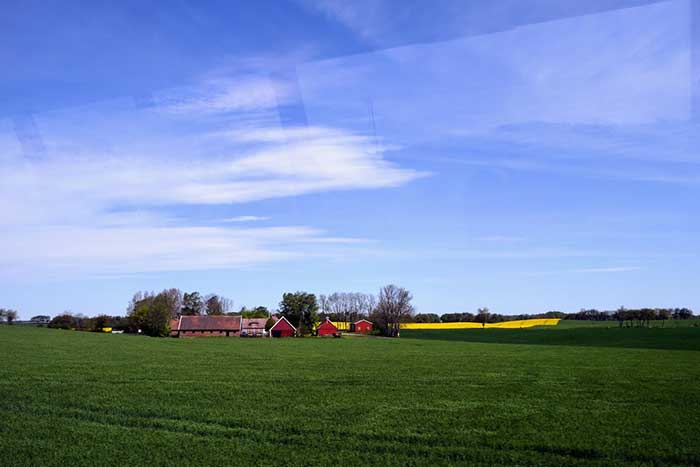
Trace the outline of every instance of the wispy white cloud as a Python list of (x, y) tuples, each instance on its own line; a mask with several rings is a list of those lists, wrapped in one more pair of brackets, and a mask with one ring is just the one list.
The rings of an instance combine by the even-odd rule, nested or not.
[[(556, 173), (649, 182), (698, 183), (700, 179), (697, 125), (689, 124), (691, 108), (691, 36), (687, 0), (676, 0), (522, 26), (493, 33), (440, 42), (409, 45), (303, 64), (299, 74), (309, 115), (340, 121), (364, 120), (366, 128), (371, 126), (366, 103), (372, 100), (381, 136), (407, 147), (430, 147), (433, 151), (416, 151), (411, 156), (426, 162), (451, 161), (498, 169), (550, 171)], [(370, 11), (388, 21), (382, 5), (345, 5), (341, 2), (321, 1), (313, 5), (364, 34), (373, 35), (374, 14), (357, 14)], [(451, 152), (453, 157), (440, 159), (435, 153)], [(371, 29), (362, 32), (363, 24)]]
[[(0, 175), (0, 192), (9, 202), (7, 207), (23, 206), (56, 200), (84, 205), (118, 203), (138, 205), (239, 203), (292, 196), (324, 191), (379, 188), (399, 186), (423, 176), (427, 173), (406, 169), (384, 159), (368, 139), (334, 130), (311, 138), (292, 141), (288, 144), (268, 144), (249, 152), (197, 160), (166, 158), (160, 155), (146, 156), (127, 154), (110, 157), (99, 154), (78, 158), (68, 155), (41, 160), (28, 165), (23, 161), (8, 162)], [(226, 152), (235, 152), (234, 148), (227, 148)]]
[[(198, 86), (165, 91), (155, 99), (155, 105), (144, 108), (121, 102), (35, 116), (37, 128), (47, 146), (43, 157), (28, 161), (12, 137), (12, 125), (0, 122), (0, 242), (5, 253), (0, 259), (5, 271), (21, 272), (48, 271), (84, 274), (112, 274), (233, 267), (292, 258), (339, 255), (369, 240), (333, 234), (303, 226), (254, 228), (248, 227), (201, 227), (185, 217), (163, 213), (163, 207), (172, 213), (186, 205), (216, 205), (235, 204), (338, 190), (374, 189), (400, 186), (427, 174), (388, 161), (384, 155), (389, 145), (381, 146), (363, 134), (332, 127), (282, 128), (273, 123), (277, 105), (285, 99), (285, 82), (268, 79), (209, 79)], [(266, 220), (270, 217), (246, 215), (224, 219), (223, 223), (247, 223)], [(233, 111), (242, 117), (231, 120), (224, 117)], [(262, 119), (247, 120), (249, 115), (263, 115)]]
[(194, 86), (171, 89), (158, 93), (154, 98), (154, 109), (163, 112), (181, 115), (252, 111), (272, 108), (286, 101), (290, 93), (288, 83), (265, 76), (240, 76), (233, 78), (222, 78), (212, 79)]
[(239, 223), (252, 222), (269, 220), (271, 218), (267, 216), (241, 215), (243, 216), (239, 216), (223, 219), (222, 222), (229, 223)]
[(338, 253), (337, 246), (355, 240), (329, 237), (322, 231), (305, 227), (278, 227), (247, 229), (136, 225), (104, 228), (79, 225), (69, 226), (3, 230), (0, 234), (0, 242), (5, 250), (0, 262), (3, 266), (3, 276), (17, 278), (17, 275), (31, 274), (42, 276), (54, 274), (83, 275), (101, 274), (234, 268), (254, 264), (293, 259), (332, 256)]

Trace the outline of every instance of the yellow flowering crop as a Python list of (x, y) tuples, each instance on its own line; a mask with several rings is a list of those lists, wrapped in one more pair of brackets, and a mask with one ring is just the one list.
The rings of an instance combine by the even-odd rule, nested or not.
[[(560, 319), (530, 319), (526, 320), (521, 320), (507, 321), (496, 323), (486, 323), (485, 328), (491, 328), (515, 329), (522, 328), (527, 328), (535, 326), (555, 326), (559, 323)], [(474, 329), (483, 327), (481, 323), (473, 322), (452, 322), (448, 323), (403, 323), (400, 329), (433, 329), (437, 330), (454, 329)]]

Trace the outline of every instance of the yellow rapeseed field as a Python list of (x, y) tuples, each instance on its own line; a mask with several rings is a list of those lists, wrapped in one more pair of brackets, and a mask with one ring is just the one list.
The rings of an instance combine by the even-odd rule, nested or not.
[[(451, 322), (449, 323), (405, 323), (401, 325), (401, 329), (433, 329), (437, 330), (452, 329), (460, 329), (483, 328), (482, 324), (473, 322)], [(508, 329), (521, 328), (525, 328), (537, 326), (555, 326), (559, 323), (560, 319), (529, 319), (527, 320), (518, 320), (495, 323), (486, 323), (485, 328), (503, 328)]]

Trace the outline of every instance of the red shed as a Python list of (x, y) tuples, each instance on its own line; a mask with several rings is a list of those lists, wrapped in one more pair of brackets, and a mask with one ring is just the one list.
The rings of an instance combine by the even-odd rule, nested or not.
[(270, 329), (270, 337), (291, 337), (296, 333), (296, 329), (285, 317), (281, 317)]
[(332, 335), (338, 333), (338, 329), (335, 324), (334, 324), (327, 318), (317, 327), (317, 336), (323, 336)]
[(353, 323), (353, 328), (354, 332), (359, 333), (368, 333), (372, 331), (373, 327), (373, 323), (365, 319), (360, 320)]

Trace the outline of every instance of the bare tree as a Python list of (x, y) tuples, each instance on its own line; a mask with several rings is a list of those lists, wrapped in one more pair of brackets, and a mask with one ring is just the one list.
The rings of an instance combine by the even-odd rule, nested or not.
[(329, 301), (329, 308), (331, 314), (335, 315), (335, 319), (341, 321), (345, 321), (345, 317), (346, 311), (344, 294), (342, 293), (335, 292), (328, 297)]
[(360, 319), (370, 316), (374, 311), (377, 302), (375, 295), (356, 292), (336, 292), (327, 296), (322, 294), (319, 298), (319, 306), (321, 312), (332, 319), (340, 322), (351, 323), (355, 322)]
[(400, 331), (400, 324), (408, 319), (414, 313), (414, 309), (411, 304), (412, 296), (408, 290), (394, 285), (387, 285), (380, 290), (379, 299), (378, 303), (376, 307), (375, 318), (380, 326), (384, 334), (391, 337), (399, 337)]
[(227, 313), (231, 311), (234, 307), (234, 301), (231, 299), (221, 296), (219, 297), (220, 305), (224, 313)]
[(374, 314), (375, 309), (377, 305), (377, 300), (375, 295), (371, 294), (359, 294), (359, 307), (360, 311), (359, 316), (361, 318), (366, 318)]
[(330, 314), (330, 302), (329, 297), (324, 294), (320, 294), (322, 295), (319, 295), (318, 300), (319, 309), (321, 313), (326, 315)]

